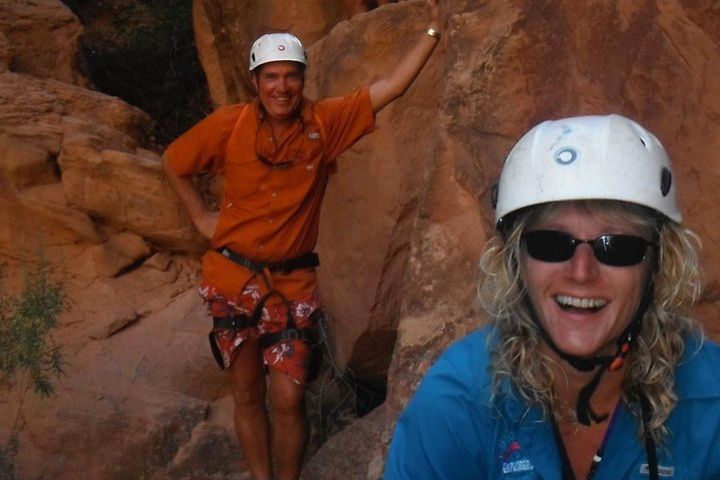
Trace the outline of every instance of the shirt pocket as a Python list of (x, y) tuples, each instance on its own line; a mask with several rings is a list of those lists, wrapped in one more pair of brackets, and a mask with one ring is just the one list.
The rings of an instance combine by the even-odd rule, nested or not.
[(323, 144), (319, 130), (308, 128), (303, 132), (301, 139), (296, 140), (297, 144), (288, 147), (290, 151), (288, 158), (292, 159), (291, 165), (286, 169), (277, 169), (277, 174), (288, 173), (286, 181), (291, 185), (301, 185), (308, 182), (308, 180), (314, 178), (323, 167)]
[(269, 174), (269, 168), (264, 165), (253, 155), (246, 155), (241, 158), (228, 158), (224, 175), (224, 196), (228, 201), (233, 202), (249, 197), (255, 197), (262, 194), (263, 190), (267, 190), (267, 185)]

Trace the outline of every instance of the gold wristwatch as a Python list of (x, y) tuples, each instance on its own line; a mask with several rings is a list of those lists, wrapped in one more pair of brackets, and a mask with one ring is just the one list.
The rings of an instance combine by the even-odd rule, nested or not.
[(428, 36), (429, 36), (439, 41), (440, 39), (440, 30), (435, 27), (429, 27), (426, 32)]

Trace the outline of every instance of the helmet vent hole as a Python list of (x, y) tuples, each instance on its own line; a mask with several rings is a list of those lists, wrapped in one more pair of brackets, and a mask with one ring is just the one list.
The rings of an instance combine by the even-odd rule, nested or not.
[(576, 161), (579, 156), (579, 152), (575, 148), (571, 147), (563, 147), (556, 151), (555, 156), (555, 160), (558, 164), (563, 165), (569, 165)]
[(643, 145), (646, 149), (648, 149), (648, 145), (645, 139), (641, 137), (640, 136), (640, 140)]
[(672, 182), (672, 174), (668, 168), (664, 167), (662, 170), (661, 179), (661, 192), (664, 198), (667, 196), (671, 188)]

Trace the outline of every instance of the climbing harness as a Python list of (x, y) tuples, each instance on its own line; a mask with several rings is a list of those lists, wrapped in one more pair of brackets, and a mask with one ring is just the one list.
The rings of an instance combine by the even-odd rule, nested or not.
[(215, 250), (219, 253), (235, 263), (244, 267), (256, 273), (262, 274), (264, 269), (268, 270), (272, 273), (280, 272), (285, 274), (298, 269), (307, 268), (314, 268), (320, 265), (318, 254), (312, 252), (287, 260), (272, 262), (257, 262), (240, 255), (226, 247), (222, 247)]
[(317, 310), (309, 316), (311, 327), (298, 328), (290, 307), (290, 303), (282, 293), (270, 287), (271, 283), (268, 274), (278, 272), (286, 274), (299, 269), (319, 267), (319, 256), (313, 252), (282, 261), (270, 262), (260, 262), (249, 259), (237, 253), (226, 247), (222, 247), (215, 250), (231, 261), (250, 270), (256, 274), (261, 275), (269, 291), (260, 298), (252, 314), (248, 315), (242, 314), (219, 317), (213, 316), (213, 330), (209, 335), (210, 344), (215, 358), (221, 368), (225, 368), (221, 353), (215, 340), (214, 333), (215, 329), (238, 330), (250, 327), (256, 327), (260, 320), (265, 304), (270, 297), (275, 296), (279, 297), (286, 306), (287, 312), (287, 321), (286, 328), (279, 332), (262, 334), (260, 338), (260, 344), (263, 349), (287, 340), (300, 340), (306, 343), (311, 349), (311, 354), (307, 381), (310, 382), (317, 377), (323, 354), (323, 345), (326, 340), (324, 333), (318, 328), (324, 320), (323, 310)]

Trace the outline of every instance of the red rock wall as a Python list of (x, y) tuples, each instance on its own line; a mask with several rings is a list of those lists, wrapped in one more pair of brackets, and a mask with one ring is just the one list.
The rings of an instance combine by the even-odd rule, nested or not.
[[(716, 158), (720, 140), (720, 93), (712, 87), (720, 65), (719, 12), (712, 2), (647, 1), (588, 2), (581, 8), (571, 1), (446, 1), (451, 20), (439, 51), (432, 56), (429, 67), (406, 96), (379, 116), (378, 130), (341, 160), (341, 169), (328, 190), (321, 233), (321, 255), (332, 246), (350, 245), (325, 254), (322, 276), (327, 301), (342, 318), (337, 321), (345, 336), (357, 335), (349, 358), (350, 366), (372, 366), (372, 354), (386, 356), (384, 340), (397, 325), (397, 341), (392, 352), (386, 405), (325, 444), (306, 469), (305, 478), (333, 479), (344, 471), (351, 478), (379, 478), (386, 447), (398, 409), (407, 401), (423, 372), (444, 347), (482, 322), (483, 313), (473, 309), (475, 266), (482, 246), (490, 232), (489, 190), (511, 145), (529, 127), (547, 118), (616, 112), (635, 118), (659, 136), (675, 161), (686, 223), (700, 235), (704, 245), (702, 260), (707, 285), (704, 299), (696, 310), (711, 337), (719, 340), (717, 279), (720, 269), (715, 201), (720, 181)], [(399, 5), (375, 10), (371, 18), (358, 18), (337, 27), (312, 53), (321, 57), (319, 69), (311, 73), (319, 95), (338, 93), (381, 73), (412, 38), (412, 22), (400, 20), (419, 5)], [(381, 35), (386, 22), (396, 25), (397, 34)], [(347, 51), (358, 52), (359, 63), (342, 58)], [(407, 252), (403, 268), (397, 268), (398, 252)], [(352, 272), (369, 273), (372, 278), (348, 275)], [(413, 218), (409, 234), (404, 226), (408, 217)], [(360, 32), (366, 33), (367, 43), (357, 41)], [(360, 351), (363, 344), (380, 348)], [(394, 17), (397, 8), (409, 11)]]
[[(63, 351), (65, 375), (52, 379), (56, 394), (46, 400), (25, 389), (22, 377), (16, 387), (0, 384), (0, 445), (5, 447), (14, 426), (20, 425), (16, 471), (18, 478), (80, 478), (87, 479), (140, 478), (158, 470), (193, 476), (192, 471), (237, 471), (243, 468), (221, 406), (215, 406), (209, 416), (210, 405), (226, 394), (225, 378), (208, 355), (204, 309), (195, 290), (198, 271), (197, 257), (172, 255), (168, 250), (196, 251), (204, 247), (162, 174), (159, 156), (150, 139), (152, 120), (147, 114), (117, 98), (84, 88), (85, 82), (76, 67), (81, 24), (60, 1), (0, 1), (0, 262), (3, 266), (0, 293), (17, 292), (22, 274), (41, 257), (49, 261), (66, 289), (70, 310), (60, 317), (60, 326), (52, 335)], [(211, 466), (204, 462), (198, 452), (208, 444), (219, 444)]]
[[(339, 363), (368, 378), (388, 378), (388, 402), (332, 438), (307, 463), (304, 479), (379, 478), (394, 420), (427, 368), (445, 346), (484, 322), (474, 303), (477, 259), (492, 228), (488, 194), (509, 148), (524, 131), (543, 119), (582, 114), (617, 112), (635, 118), (657, 134), (675, 160), (685, 219), (702, 238), (706, 291), (697, 311), (711, 337), (719, 340), (720, 264), (718, 238), (720, 186), (720, 91), (713, 86), (720, 73), (720, 11), (712, 0), (630, 0), (573, 2), (568, 0), (445, 0), (448, 22), (439, 48), (408, 93), (378, 115), (378, 129), (344, 154), (327, 191), (319, 240), (321, 288), (334, 325), (334, 347)], [(32, 241), (43, 236), (58, 255), (68, 259), (74, 307), (64, 318), (59, 337), (73, 358), (54, 401), (29, 400), (20, 458), (22, 478), (57, 478), (68, 471), (78, 478), (135, 478), (153, 473), (159, 478), (220, 478), (244, 467), (233, 449), (231, 410), (223, 380), (206, 351), (203, 309), (192, 288), (197, 276), (197, 258), (167, 253), (192, 251), (203, 247), (161, 175), (158, 156), (148, 138), (150, 118), (123, 102), (83, 88), (78, 71), (33, 52), (12, 16), (42, 3), (50, 12), (23, 21), (31, 32), (62, 24), (68, 41), (64, 56), (71, 59), (79, 26), (70, 18), (60, 1), (0, 3), (0, 217), (0, 256), (21, 263), (33, 258)], [(291, 29), (310, 45), (307, 93), (316, 98), (344, 93), (381, 77), (423, 33), (424, 1), (398, 2), (352, 16), (375, 6), (373, 2), (195, 0), (197, 41), (216, 104), (247, 99), (246, 56), (250, 40), (267, 29)], [(0, 442), (7, 430), (15, 402), (3, 397), (0, 402)], [(87, 440), (76, 449), (69, 439), (82, 433)], [(218, 454), (210, 463), (203, 453), (210, 444)], [(103, 442), (90, 460), (85, 450)]]
[(78, 39), (82, 32), (82, 25), (69, 9), (55, 0), (37, 0), (32, 2), (18, 1), (6, 1), (0, 11), (0, 31), (2, 35), (12, 47), (12, 70), (19, 73), (26, 73), (41, 78), (51, 78), (80, 85), (87, 86), (88, 82), (78, 70)]
[(350, 1), (322, 0), (286, 0), (282, 1), (252, 0), (241, 2), (229, 2), (222, 0), (193, 0), (193, 10), (196, 40), (199, 56), (205, 71), (211, 98), (216, 106), (247, 100), (253, 94), (248, 72), (248, 52), (253, 41), (262, 34), (280, 31), (291, 31), (301, 39), (307, 48), (321, 38), (338, 22), (349, 17), (353, 6)]

